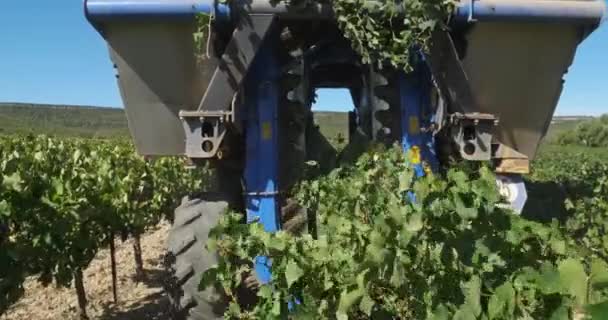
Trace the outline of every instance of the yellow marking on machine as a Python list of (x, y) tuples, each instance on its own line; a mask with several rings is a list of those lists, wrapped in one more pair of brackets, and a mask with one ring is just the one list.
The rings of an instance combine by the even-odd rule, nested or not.
[(417, 146), (412, 146), (409, 151), (410, 160), (412, 164), (419, 164), (421, 161), (421, 157), (420, 148)]
[(268, 140), (272, 138), (272, 126), (271, 122), (267, 121), (262, 123), (262, 127), (261, 128), (262, 132), (261, 132), (263, 141), (264, 140)]
[(416, 135), (420, 133), (420, 127), (418, 117), (414, 116), (410, 116), (409, 119), (409, 128), (408, 130), (410, 135)]

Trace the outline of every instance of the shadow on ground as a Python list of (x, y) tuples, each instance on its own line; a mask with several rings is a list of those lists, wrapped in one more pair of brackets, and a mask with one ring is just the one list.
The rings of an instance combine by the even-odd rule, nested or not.
[[(104, 311), (99, 320), (161, 320), (170, 319), (170, 305), (162, 286), (163, 282), (166, 277), (166, 272), (159, 270), (145, 270), (145, 278), (141, 281), (149, 288), (153, 291), (143, 298), (139, 299), (135, 302), (130, 304), (117, 306), (110, 303), (103, 306)], [(119, 297), (120, 300), (120, 292)]]
[(128, 310), (118, 310), (115, 308), (110, 306), (105, 308), (103, 315), (98, 319), (103, 320), (141, 320), (145, 319), (156, 320), (163, 320), (170, 319), (169, 306), (169, 302), (164, 293), (162, 291), (150, 295), (137, 303), (124, 307)]
[(167, 275), (166, 271), (157, 269), (153, 269), (149, 270), (144, 270), (145, 279), (137, 279), (135, 280), (140, 280), (147, 286), (151, 288), (162, 288)]

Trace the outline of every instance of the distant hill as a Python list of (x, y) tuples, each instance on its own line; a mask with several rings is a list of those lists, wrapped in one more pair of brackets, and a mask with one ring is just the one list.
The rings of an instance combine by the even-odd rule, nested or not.
[[(0, 103), (0, 134), (45, 134), (61, 136), (92, 137), (104, 137), (129, 136), (128, 127), (125, 113), (123, 109), (86, 106), (12, 103)], [(334, 138), (339, 133), (346, 137), (348, 133), (348, 114), (341, 112), (315, 112), (315, 120), (321, 127), (322, 132), (327, 136)]]
[[(6, 103), (0, 103), (0, 134), (26, 133), (47, 134), (62, 136), (97, 137), (106, 137), (125, 136), (129, 135), (125, 113), (123, 109), (86, 106), (47, 105), (37, 104)], [(315, 121), (321, 128), (322, 133), (332, 140), (339, 135), (348, 137), (348, 114), (344, 112), (324, 112), (315, 112)], [(545, 141), (552, 141), (559, 133), (573, 128), (582, 121), (593, 118), (586, 116), (556, 116), (553, 120)]]
[(45, 134), (61, 136), (96, 137), (128, 136), (127, 120), (123, 109), (82, 106), (49, 105), (10, 103), (0, 103), (0, 134), (25, 134), (29, 133), (38, 134)]
[(568, 131), (573, 130), (582, 122), (594, 119), (594, 117), (590, 116), (555, 116), (552, 120), (548, 131), (545, 137), (544, 141), (551, 143), (555, 143), (558, 137), (564, 132)]
[(349, 116), (347, 112), (316, 111), (318, 112), (314, 112), (314, 118), (315, 122), (319, 127), (322, 134), (335, 144), (338, 142), (336, 137), (340, 136), (348, 140), (349, 130)]
[(569, 121), (573, 121), (590, 120), (594, 118), (593, 116), (578, 116), (574, 115), (572, 116), (554, 116), (552, 120), (552, 123), (565, 122)]

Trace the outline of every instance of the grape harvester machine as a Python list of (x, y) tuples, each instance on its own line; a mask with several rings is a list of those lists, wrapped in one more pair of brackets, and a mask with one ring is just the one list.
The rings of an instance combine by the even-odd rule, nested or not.
[[(216, 259), (198, 243), (206, 241), (208, 229), (227, 206), (246, 211), (248, 221), (260, 221), (269, 232), (286, 227), (295, 207), (285, 192), (301, 178), (308, 160), (324, 161), (327, 144), (313, 123), (310, 109), (317, 88), (346, 88), (350, 90), (355, 108), (350, 115), (350, 145), (371, 141), (390, 144), (398, 142), (408, 151), (419, 175), (438, 168), (449, 160), (491, 161), (498, 176), (498, 182), (514, 209), (520, 212), (527, 198), (521, 175), (526, 174), (550, 123), (563, 87), (564, 77), (574, 58), (577, 47), (600, 23), (607, 9), (604, 0), (460, 0), (450, 18), (448, 31), (435, 32), (430, 50), (426, 53), (417, 52), (412, 71), (407, 73), (390, 67), (364, 64), (337, 27), (330, 4), (314, 1), (277, 2), (266, 0), (85, 0), (86, 17), (107, 42), (127, 115), (131, 134), (138, 152), (147, 156), (186, 156), (195, 163), (212, 162), (218, 170), (218, 193), (184, 201), (177, 210), (169, 241), (175, 278), (171, 300), (187, 319), (213, 319), (222, 317), (221, 295), (211, 289), (201, 293), (196, 290), (200, 273)], [(261, 256), (255, 266), (258, 280), (263, 283), (270, 279), (270, 263)], [(202, 14), (211, 16), (206, 27), (199, 30)]]

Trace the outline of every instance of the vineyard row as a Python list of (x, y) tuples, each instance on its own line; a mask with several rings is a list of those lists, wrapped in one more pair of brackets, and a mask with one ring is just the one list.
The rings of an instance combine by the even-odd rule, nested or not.
[(82, 270), (87, 267), (100, 248), (110, 246), (113, 250), (115, 236), (135, 238), (135, 257), (138, 273), (144, 272), (138, 242), (139, 236), (148, 228), (157, 224), (175, 206), (175, 202), (190, 191), (200, 189), (206, 172), (199, 170), (187, 170), (180, 158), (163, 158), (151, 161), (137, 155), (129, 142), (75, 139), (59, 139), (42, 136), (17, 136), (0, 138), (0, 268), (0, 314), (23, 293), (22, 284), (26, 276), (38, 276), (41, 282), (48, 284), (53, 282), (61, 286), (70, 286), (74, 279), (82, 317), (86, 317), (86, 297), (82, 280)]

